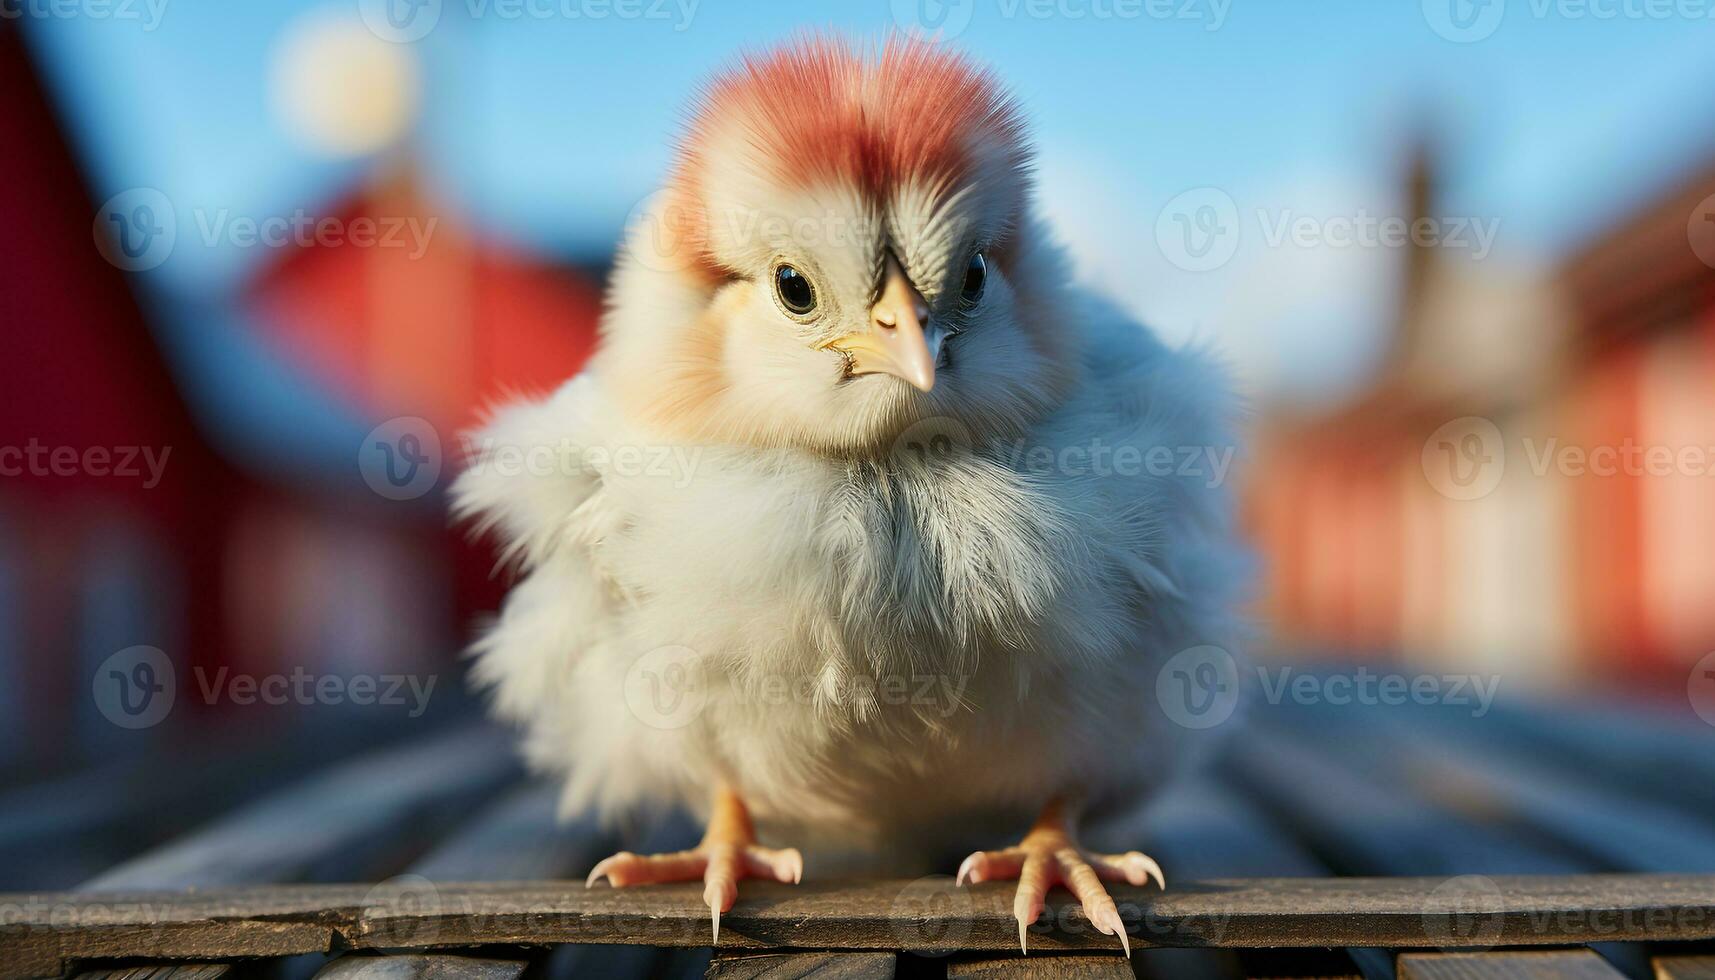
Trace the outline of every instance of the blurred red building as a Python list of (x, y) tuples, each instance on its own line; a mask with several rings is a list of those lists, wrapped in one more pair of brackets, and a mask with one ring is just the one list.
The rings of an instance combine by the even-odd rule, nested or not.
[[(519, 392), (547, 392), (577, 372), (593, 348), (602, 297), (593, 276), (482, 238), (422, 193), (409, 165), (382, 163), (362, 193), (329, 209), (347, 228), (367, 219), (382, 228), (408, 222), (421, 233), (421, 250), (405, 235), (392, 246), (310, 245), (283, 253), (257, 277), (249, 296), (249, 312), (284, 358), (322, 381), (333, 395), (353, 402), (377, 425), (396, 417), (424, 418), (438, 432), (443, 452), (442, 486), (455, 470), (458, 433), (476, 424), (485, 409)], [(350, 583), (360, 602), (390, 591), (404, 606), (350, 609), (346, 623), (373, 657), (430, 641), (438, 658), (460, 645), (470, 615), (497, 606), (503, 585), (492, 576), (493, 555), (448, 524), (439, 506), (400, 527), (371, 513), (355, 522), (318, 517), (298, 505), (278, 504), (245, 514), (241, 533), (285, 547), (296, 555), (289, 569), (236, 565), (231, 587), (249, 618), (279, 618), (282, 626), (298, 621), (298, 611), (282, 609), (268, 597), (295, 587), (306, 605), (326, 600), (324, 586), (354, 565), (369, 570), (369, 580)], [(371, 507), (396, 518), (414, 511), (377, 497)], [(382, 526), (404, 535), (386, 547), (373, 539)], [(428, 631), (406, 631), (406, 624), (426, 622)]]
[[(1267, 563), (1260, 611), (1277, 647), (1395, 657), (1526, 678), (1537, 685), (1563, 685), (1613, 676), (1683, 685), (1686, 667), (1715, 646), (1715, 223), (1697, 218), (1715, 212), (1715, 171), (1640, 213), (1546, 274), (1488, 266), (1430, 247), (1409, 252), (1393, 356), (1370, 390), (1329, 412), (1265, 411), (1255, 433), (1256, 457), (1245, 492), (1246, 511)], [(1416, 215), (1434, 214), (1427, 157), (1420, 157), (1407, 194)]]
[[(197, 382), (165, 349), (156, 316), (208, 316), (215, 330), (256, 328), (282, 370), (309, 379), (310, 398), (358, 408), (364, 428), (403, 414), (431, 420), (448, 450), (484, 404), (518, 390), (546, 389), (575, 373), (593, 344), (601, 297), (591, 273), (479, 237), (422, 193), (398, 155), (380, 155), (355, 194), (314, 209), (349, 225), (358, 217), (435, 216), (434, 231), (422, 252), (346, 243), (271, 249), (235, 298), (190, 310), (142, 274), (129, 277), (103, 259), (94, 239), (98, 203), (19, 30), (0, 29), (0, 136), (11, 150), (12, 177), (0, 189), (0, 268), (7, 269), (0, 305), (9, 351), (0, 361), (0, 448), (114, 452), (141, 447), (170, 455), (156, 480), (96, 472), (81, 462), (63, 474), (23, 465), (0, 474), (0, 762), (53, 771), (81, 756), (148, 741), (104, 722), (90, 692), (97, 664), (133, 644), (160, 647), (174, 660), (183, 709), (167, 729), (221, 711), (198, 702), (193, 671), (291, 672), (295, 667), (348, 675), (387, 669), (440, 671), (446, 692), (458, 687), (456, 657), (468, 638), (468, 616), (495, 604), (502, 585), (491, 579), (492, 557), (450, 526), (437, 495), (402, 504), (369, 493), (358, 473), (358, 443), (313, 447), (313, 459), (269, 468), (230, 452), (237, 385), (192, 395)], [(268, 457), (266, 434), (250, 440)], [(448, 459), (437, 491), (454, 471)]]

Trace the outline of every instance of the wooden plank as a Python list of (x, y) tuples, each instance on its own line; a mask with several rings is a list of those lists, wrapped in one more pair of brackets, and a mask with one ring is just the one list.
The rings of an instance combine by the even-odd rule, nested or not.
[[(592, 864), (614, 848), (614, 838), (588, 819), (564, 826), (555, 819), (559, 788), (548, 782), (530, 782), (499, 798), (411, 865), (395, 884), (402, 900), (412, 891), (418, 893), (413, 900), (434, 901), (439, 882), (487, 880), (524, 880), (565, 877)], [(350, 955), (335, 959), (315, 975), (316, 980), (385, 980), (400, 976), (414, 976), (410, 962), (421, 957)], [(513, 964), (520, 972), (536, 957), (520, 955)], [(623, 975), (642, 971), (603, 971), (602, 975)], [(444, 971), (457, 963), (437, 966)]]
[(1707, 821), (1654, 801), (1615, 791), (1611, 786), (1591, 782), (1587, 774), (1562, 773), (1533, 760), (1511, 757), (1493, 751), (1470, 735), (1448, 739), (1411, 734), (1405, 714), (1375, 714), (1373, 732), (1379, 736), (1391, 727), (1414, 745), (1422, 785), (1445, 787), (1443, 793), (1460, 798), (1467, 807), (1588, 856), (1604, 870), (1715, 872), (1715, 840)]
[(954, 960), (947, 964), (947, 977), (951, 980), (1067, 980), (1086, 977), (1092, 980), (1133, 980), (1135, 975), (1128, 961), (1121, 955), (1020, 956)]
[(705, 976), (711, 980), (795, 980), (812, 977), (822, 980), (892, 980), (896, 973), (897, 956), (890, 952), (830, 952), (752, 953), (720, 952), (712, 958)]
[(530, 782), (499, 799), (414, 862), (405, 872), (434, 881), (499, 881), (570, 877), (585, 870), (617, 848), (617, 837), (601, 828), (592, 817), (563, 824), (555, 817), (560, 788), (554, 783)]
[(124, 860), (180, 835), (190, 828), (322, 767), (399, 738), (398, 726), (346, 721), (314, 731), (264, 739), (227, 732), (195, 742), (174, 742), (144, 756), (132, 754), (76, 773), (0, 793), (0, 887), (15, 889), (56, 889), (73, 887)]
[(163, 964), (134, 966), (111, 970), (96, 970), (77, 973), (75, 980), (217, 980), (231, 972), (233, 968), (231, 964)]
[[(1479, 875), (1455, 888), (1481, 889), (1484, 874), (1584, 873), (1611, 870), (1594, 857), (1526, 824), (1499, 819), (1507, 808), (1473, 786), (1474, 775), (1449, 772), (1446, 740), (1436, 738), (1426, 718), (1448, 714), (1430, 707), (1407, 705), (1378, 709), (1284, 709), (1270, 712), (1263, 727), (1268, 752), (1290, 755), (1256, 776), (1264, 786), (1273, 779), (1279, 792), (1299, 795), (1325, 848), (1347, 873)], [(1594, 949), (1629, 974), (1645, 970), (1648, 955), (1638, 946), (1599, 942)], [(1479, 739), (1457, 756), (1466, 769), (1479, 769), (1497, 754), (1497, 748)], [(1374, 954), (1354, 953), (1361, 966)]]
[(1715, 955), (1665, 955), (1654, 958), (1653, 964), (1655, 980), (1715, 980)]
[[(626, 977), (643, 978), (696, 977), (707, 973), (709, 951), (701, 950), (668, 950), (635, 945), (584, 944), (560, 946), (549, 958), (545, 975), (556, 977)], [(654, 827), (635, 828), (625, 839), (626, 848), (641, 853), (669, 853), (691, 848), (701, 836), (700, 829), (684, 812), (676, 812)], [(578, 880), (605, 854), (598, 854), (576, 867)], [(614, 848), (604, 848), (610, 853)]]
[[(1696, 720), (1673, 717), (1656, 708), (1642, 708), (1604, 703), (1579, 703), (1571, 705), (1518, 704), (1499, 702), (1487, 717), (1478, 720), (1429, 715), (1424, 721), (1457, 734), (1482, 737), (1492, 751), (1512, 757), (1524, 757), (1585, 779), (1597, 778), (1605, 786), (1623, 787), (1637, 795), (1686, 810), (1702, 818), (1715, 817), (1715, 729)], [(1672, 760), (1672, 765), (1638, 765), (1639, 759)]]
[(441, 980), (518, 980), (529, 965), (527, 959), (503, 959), (445, 954), (408, 954), (381, 957), (347, 956), (335, 960), (316, 974), (317, 980)]
[(1325, 876), (1331, 873), (1327, 865), (1310, 853), (1278, 820), (1258, 807), (1249, 797), (1219, 779), (1219, 773), (1201, 772), (1171, 782), (1141, 810), (1097, 822), (1086, 831), (1086, 841), (1093, 849), (1120, 852), (1141, 849), (1159, 861), (1170, 883), (1179, 878), (1211, 878)]
[(81, 888), (92, 891), (232, 887), (271, 882), (378, 876), (390, 873), (472, 804), (520, 777), (511, 734), (483, 724), (365, 755), (256, 801), (179, 840), (134, 858), (86, 882)]
[(1591, 950), (1559, 950), (1555, 951), (1511, 951), (1484, 953), (1403, 953), (1398, 960), (1398, 980), (1624, 980), (1624, 976)]
[[(0, 967), (15, 973), (59, 973), (66, 960), (117, 958), (176, 959), (290, 955), (338, 948), (393, 949), (501, 944), (620, 943), (697, 947), (708, 943), (708, 918), (699, 883), (624, 889), (585, 889), (580, 881), (442, 884), (428, 901), (387, 901), (367, 885), (299, 885), (185, 892), (0, 894)], [(1715, 876), (1700, 875), (1486, 876), (1474, 882), (1442, 878), (1230, 879), (1180, 883), (1168, 891), (1111, 886), (1136, 947), (1155, 945), (1210, 947), (1304, 947), (1359, 946), (1485, 948), (1493, 946), (1715, 940)], [(921, 879), (791, 884), (747, 881), (736, 905), (722, 920), (722, 948), (760, 948), (1012, 951), (1018, 943), (1011, 882), (994, 882), (925, 896)], [(1097, 933), (1068, 894), (1056, 889), (1043, 914), (1052, 927), (1032, 937), (1032, 951), (1109, 951), (1114, 938)]]
[[(1120, 852), (1138, 848), (1158, 859), (1171, 886), (1183, 879), (1252, 877), (1328, 876), (1331, 872), (1270, 815), (1212, 771), (1203, 770), (1172, 781), (1140, 811), (1098, 822), (1087, 831), (1087, 842), (1096, 849)], [(1131, 968), (1141, 977), (1169, 980), (1230, 980), (1247, 975), (1239, 957), (1227, 950), (1164, 948), (1134, 949)]]
[(1426, 798), (1401, 776), (1413, 768), (1405, 746), (1384, 737), (1385, 730), (1325, 723), (1319, 733), (1306, 724), (1287, 724), (1283, 712), (1259, 720), (1227, 759), (1238, 779), (1260, 797), (1340, 873), (1363, 875), (1559, 874), (1601, 870), (1562, 850), (1544, 846), (1521, 833), (1471, 820)]

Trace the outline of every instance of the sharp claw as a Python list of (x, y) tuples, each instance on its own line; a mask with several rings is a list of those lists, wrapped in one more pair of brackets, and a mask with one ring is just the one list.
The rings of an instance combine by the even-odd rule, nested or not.
[(1147, 855), (1137, 851), (1132, 851), (1107, 860), (1118, 865), (1122, 870), (1127, 881), (1134, 886), (1143, 887), (1152, 880), (1165, 891), (1164, 875), (1158, 863)]
[(1146, 874), (1154, 879), (1159, 888), (1165, 890), (1165, 882), (1163, 873), (1158, 863), (1146, 855), (1137, 852), (1137, 857), (1142, 865)]
[(1028, 951), (1026, 937), (1027, 924), (1022, 918), (1018, 918), (1018, 928), (1021, 951), (1021, 955), (1028, 955)]
[(1123, 921), (1119, 915), (1117, 908), (1111, 905), (1107, 905), (1096, 910), (1093, 914), (1086, 912), (1091, 922), (1101, 932), (1108, 935), (1117, 935), (1128, 959), (1130, 955), (1129, 938)]
[(801, 881), (803, 864), (802, 857), (799, 851), (794, 848), (788, 848), (777, 853), (770, 863), (770, 867), (776, 879), (784, 882), (788, 880), (795, 884)]
[(703, 897), (711, 912), (713, 944), (718, 945), (721, 912), (724, 901), (724, 894), (716, 882), (711, 881), (706, 884)]
[(981, 857), (980, 852), (971, 854), (961, 864), (956, 877), (956, 886), (963, 886), (969, 883), (976, 883), (973, 877), (977, 861)]
[(601, 860), (592, 869), (586, 879), (586, 889), (592, 888), (597, 881), (607, 874), (610, 866), (618, 855)]

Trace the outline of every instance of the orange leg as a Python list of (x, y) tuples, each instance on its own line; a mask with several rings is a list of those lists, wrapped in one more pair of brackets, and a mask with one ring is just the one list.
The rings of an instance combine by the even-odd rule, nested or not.
[(598, 863), (587, 876), (586, 888), (606, 877), (614, 887), (697, 880), (705, 881), (704, 900), (711, 910), (713, 941), (718, 944), (721, 914), (731, 909), (736, 899), (738, 881), (745, 877), (759, 877), (794, 883), (802, 880), (803, 860), (797, 849), (777, 850), (756, 845), (752, 823), (743, 802), (735, 792), (723, 785), (715, 791), (711, 815), (702, 841), (692, 850), (660, 855), (639, 855), (620, 851)]
[(1137, 850), (1121, 855), (1103, 855), (1085, 851), (1074, 842), (1064, 801), (1057, 799), (1051, 801), (1019, 845), (996, 851), (979, 851), (969, 856), (959, 868), (958, 884), (1015, 878), (1018, 882), (1013, 911), (1019, 925), (1020, 949), (1027, 954), (1026, 929), (1040, 917), (1048, 890), (1058, 884), (1064, 885), (1081, 901), (1086, 917), (1104, 934), (1118, 936), (1129, 958), (1129, 938), (1117, 909), (1102, 881), (1124, 881), (1140, 887), (1152, 879), (1162, 888), (1166, 888), (1159, 864)]

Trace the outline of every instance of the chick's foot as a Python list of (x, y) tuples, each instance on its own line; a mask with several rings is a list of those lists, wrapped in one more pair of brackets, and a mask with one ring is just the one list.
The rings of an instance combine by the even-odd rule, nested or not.
[(1102, 934), (1117, 935), (1128, 958), (1130, 951), (1127, 929), (1103, 881), (1123, 881), (1139, 887), (1153, 879), (1159, 887), (1166, 888), (1160, 865), (1137, 850), (1115, 856), (1084, 851), (1074, 840), (1061, 802), (1051, 802), (1020, 844), (1002, 850), (974, 852), (962, 863), (957, 876), (957, 884), (1016, 879), (1018, 884), (1012, 909), (1019, 925), (1020, 950), (1027, 954), (1026, 930), (1041, 915), (1047, 892), (1056, 885), (1065, 885), (1081, 903), (1086, 917)]
[(718, 945), (721, 914), (731, 909), (736, 899), (738, 880), (749, 876), (797, 884), (802, 879), (803, 861), (797, 849), (772, 849), (755, 844), (753, 827), (741, 800), (730, 790), (724, 788), (716, 792), (712, 814), (703, 839), (694, 849), (673, 853), (644, 856), (622, 851), (598, 862), (588, 875), (586, 888), (605, 878), (615, 887), (700, 880), (705, 881), (704, 900), (711, 910), (713, 942)]

